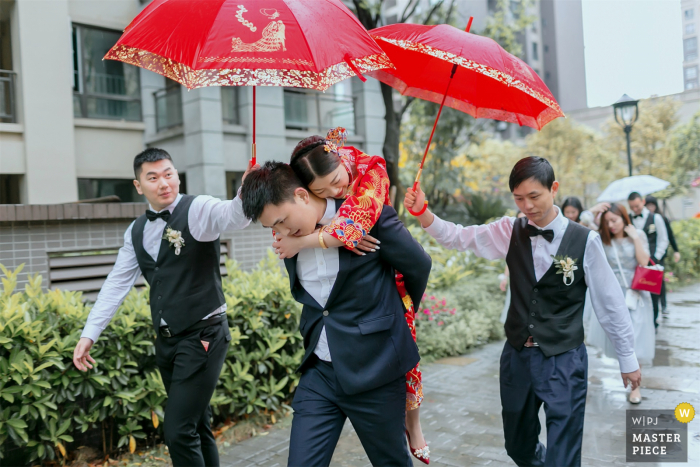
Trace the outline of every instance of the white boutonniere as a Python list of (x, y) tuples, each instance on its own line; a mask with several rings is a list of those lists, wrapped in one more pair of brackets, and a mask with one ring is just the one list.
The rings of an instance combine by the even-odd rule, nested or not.
[(168, 240), (170, 246), (175, 248), (175, 254), (179, 255), (181, 250), (184, 246), (185, 242), (180, 231), (174, 230), (170, 227), (167, 227), (163, 236), (161, 239)]
[(652, 234), (656, 232), (656, 227), (654, 223), (653, 223), (649, 225), (649, 234)]
[(574, 279), (574, 273), (578, 268), (576, 264), (577, 259), (573, 259), (567, 256), (564, 257), (560, 256), (551, 256), (553, 259), (553, 263), (557, 270), (557, 274), (563, 274), (563, 281), (565, 285), (569, 286), (573, 283)]

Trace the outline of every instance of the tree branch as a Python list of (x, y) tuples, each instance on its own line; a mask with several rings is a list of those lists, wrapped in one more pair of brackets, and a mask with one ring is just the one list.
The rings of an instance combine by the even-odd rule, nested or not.
[[(420, 0), (416, 0), (414, 4), (414, 0), (410, 0), (404, 9), (404, 10), (401, 16), (400, 22), (403, 23), (405, 22), (414, 14), (416, 9), (420, 2)], [(411, 9), (410, 13), (408, 13), (409, 8), (412, 8)]]
[(440, 0), (440, 1), (436, 3), (430, 11), (427, 16), (423, 22), (424, 25), (427, 25), (429, 22), (434, 13), (441, 7), (444, 2), (444, 0)]
[(403, 116), (403, 115), (408, 108), (415, 99), (415, 97), (410, 96), (406, 98), (406, 99), (400, 110), (397, 113), (397, 117), (400, 122)]
[(455, 2), (455, 0), (451, 0), (449, 8), (445, 18), (444, 24), (450, 24), (451, 17), (453, 13)]

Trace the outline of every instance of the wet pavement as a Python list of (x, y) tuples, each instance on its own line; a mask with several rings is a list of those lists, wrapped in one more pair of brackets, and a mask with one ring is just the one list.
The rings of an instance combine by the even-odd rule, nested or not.
[[(680, 402), (688, 402), (700, 410), (700, 284), (682, 288), (668, 295), (670, 313), (660, 321), (653, 367), (643, 368), (642, 403), (636, 407), (627, 402), (627, 392), (622, 385), (617, 361), (603, 356), (593, 347), (589, 347), (589, 382), (583, 444), (583, 466), (629, 466), (680, 465), (647, 463), (631, 464), (625, 463), (625, 409), (674, 409)], [(445, 359), (422, 366), (425, 398), (421, 410), (422, 427), (431, 449), (431, 466), (464, 466), (475, 465), (508, 466), (515, 465), (506, 454), (503, 443), (498, 377), (498, 361), (504, 342), (493, 342), (465, 356)], [(222, 449), (221, 466), (286, 466), (290, 422), (289, 418), (264, 434)], [(332, 466), (352, 467), (370, 465), (362, 447), (350, 424), (346, 424), (333, 457)], [(700, 415), (688, 424), (689, 454), (688, 465), (700, 466)], [(543, 430), (540, 439), (546, 443), (546, 431), (543, 412), (540, 413)], [(414, 459), (414, 466), (424, 465)]]

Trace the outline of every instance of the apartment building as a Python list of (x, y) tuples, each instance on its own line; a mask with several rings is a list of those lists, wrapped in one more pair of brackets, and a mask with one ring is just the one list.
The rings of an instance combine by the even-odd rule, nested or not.
[[(101, 60), (130, 21), (145, 7), (149, 0), (49, 0), (0, 0), (0, 204), (57, 205), (118, 195), (122, 203), (144, 202), (133, 187), (132, 158), (146, 147), (161, 147), (171, 154), (182, 178), (182, 191), (189, 194), (206, 194), (229, 199), (234, 196), (251, 154), (252, 132), (252, 89), (247, 87), (210, 87), (190, 91), (160, 75), (116, 61)], [(276, 87), (257, 87), (257, 160), (288, 160), (295, 143), (311, 134), (324, 134), (331, 126), (345, 126), (350, 133), (349, 142), (373, 154), (381, 154), (384, 137), (384, 106), (378, 82), (370, 78), (365, 84), (355, 77), (338, 84), (324, 92)], [(122, 239), (114, 234), (91, 243), (92, 230), (83, 242), (64, 243), (59, 239), (48, 239), (53, 233), (40, 234), (36, 248), (23, 236), (32, 229), (53, 229), (51, 220), (42, 223), (30, 216), (31, 225), (19, 224), (19, 219), (0, 219), (0, 261), (9, 266), (27, 263), (26, 272), (43, 272), (47, 254), (71, 250), (119, 247)], [(270, 237), (257, 225), (243, 231), (226, 233), (221, 239), (229, 242), (229, 255), (248, 267), (258, 262), (270, 245)], [(116, 229), (124, 229), (128, 224), (124, 218)], [(81, 217), (79, 222), (90, 223), (89, 219)], [(42, 258), (32, 258), (37, 250)]]
[(700, 62), (698, 58), (698, 37), (700, 17), (700, 0), (681, 0), (682, 19), (683, 49), (684, 53), (683, 64), (684, 88), (686, 90), (695, 89), (699, 87), (699, 77), (698, 75)]

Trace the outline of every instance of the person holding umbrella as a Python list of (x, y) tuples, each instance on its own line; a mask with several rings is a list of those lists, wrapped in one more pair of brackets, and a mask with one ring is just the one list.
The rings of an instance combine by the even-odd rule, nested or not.
[[(650, 260), (655, 263), (663, 266), (664, 259), (666, 255), (666, 251), (669, 245), (669, 235), (663, 217), (658, 213), (653, 213), (645, 206), (645, 202), (639, 192), (631, 192), (628, 197), (628, 205), (633, 213), (632, 218), (632, 222), (637, 229), (643, 230), (647, 237), (651, 256)], [(659, 299), (659, 295), (652, 294), (652, 299), (654, 318), (654, 326), (658, 329)]]
[[(674, 250), (673, 259), (676, 264), (680, 261), (681, 257), (672, 227), (668, 218), (662, 214), (659, 208), (657, 199), (651, 195), (647, 195), (645, 201), (646, 208), (652, 213), (661, 215), (664, 221), (667, 230), (670, 247)], [(661, 305), (661, 310), (662, 314), (667, 314), (666, 289), (664, 280), (659, 298)]]
[[(580, 466), (587, 384), (587, 359), (582, 318), (586, 293), (588, 288), (595, 313), (615, 348), (624, 386), (631, 382), (633, 390), (641, 384), (641, 374), (634, 349), (634, 333), (624, 296), (608, 263), (599, 234), (565, 218), (554, 202), (559, 186), (550, 162), (540, 157), (526, 157), (516, 163), (510, 174), (509, 185), (516, 204), (527, 218), (504, 217), (492, 224), (463, 227), (441, 219), (427, 209), (418, 218), (423, 229), (445, 248), (472, 251), (478, 256), (490, 259), (505, 259), (511, 272), (511, 304), (505, 325), (507, 339), (501, 357), (500, 388), (506, 452), (519, 466)], [(407, 209), (425, 205), (425, 194), (419, 188), (407, 190), (404, 202)], [(540, 427), (538, 412), (544, 402), (547, 421), (547, 447), (538, 442)]]

